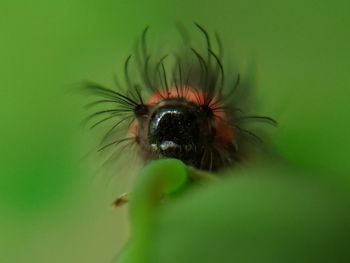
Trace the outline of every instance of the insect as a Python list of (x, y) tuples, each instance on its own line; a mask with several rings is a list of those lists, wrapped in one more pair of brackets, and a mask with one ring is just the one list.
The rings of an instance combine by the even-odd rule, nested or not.
[(222, 51), (220, 40), (216, 37), (216, 45), (220, 51), (214, 51), (212, 47), (212, 40), (206, 30), (198, 24), (194, 24), (204, 40), (204, 48), (200, 49), (184, 45), (183, 51), (169, 54), (151, 54), (147, 44), (147, 36), (148, 28), (145, 29), (134, 55), (127, 58), (124, 65), (125, 89), (116, 81), (118, 87), (111, 89), (90, 82), (85, 86), (100, 98), (91, 105), (107, 105), (90, 115), (88, 119), (100, 118), (91, 127), (95, 127), (108, 122), (109, 127), (102, 141), (101, 151), (114, 147), (123, 149), (131, 144), (135, 145), (140, 156), (146, 162), (156, 159), (169, 158), (181, 159), (186, 164), (204, 170), (213, 171), (229, 167), (240, 161), (245, 154), (249, 153), (245, 145), (246, 140), (261, 142), (261, 138), (252, 131), (245, 128), (242, 124), (248, 120), (261, 121), (276, 125), (276, 121), (270, 117), (260, 116), (244, 115), (244, 111), (234, 103), (237, 89), (240, 83), (240, 75), (230, 74), (230, 78), (226, 78), (226, 73), (222, 61)]

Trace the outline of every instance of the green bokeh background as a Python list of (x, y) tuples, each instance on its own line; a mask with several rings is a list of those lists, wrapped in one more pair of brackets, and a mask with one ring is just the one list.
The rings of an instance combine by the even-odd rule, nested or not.
[[(127, 182), (117, 180), (107, 183), (99, 174), (99, 159), (92, 151), (97, 138), (82, 128), (79, 123), (86, 113), (82, 110), (84, 98), (72, 92), (72, 88), (83, 80), (93, 80), (107, 85), (112, 83), (112, 74), (121, 70), (124, 59), (132, 50), (134, 42), (146, 25), (151, 25), (154, 41), (170, 39), (177, 21), (189, 26), (195, 20), (211, 31), (219, 31), (226, 49), (244, 78), (254, 78), (255, 87), (256, 110), (279, 120), (279, 128), (272, 133), (275, 146), (284, 158), (297, 167), (346, 178), (350, 169), (349, 155), (350, 141), (348, 137), (350, 107), (349, 102), (350, 67), (349, 36), (350, 20), (348, 12), (350, 6), (347, 1), (259, 1), (194, 1), (76, 1), (17, 1), (1, 0), (0, 5), (0, 149), (0, 262), (111, 262), (128, 235), (126, 208), (114, 212), (107, 206), (126, 186)], [(125, 167), (119, 174), (133, 174), (132, 169)]]

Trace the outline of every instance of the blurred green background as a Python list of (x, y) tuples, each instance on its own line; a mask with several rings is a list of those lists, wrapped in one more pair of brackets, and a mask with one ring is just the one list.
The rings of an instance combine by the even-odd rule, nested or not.
[(113, 72), (120, 72), (125, 58), (132, 51), (135, 40), (147, 25), (151, 25), (153, 39), (163, 41), (173, 35), (176, 21), (192, 27), (192, 21), (197, 21), (211, 32), (218, 31), (222, 39), (228, 60), (233, 59), (243, 78), (254, 78), (257, 112), (276, 118), (280, 125), (272, 134), (274, 144), (278, 152), (290, 163), (299, 168), (346, 178), (350, 169), (349, 155), (350, 143), (348, 136), (350, 109), (348, 105), (350, 77), (349, 5), (347, 1), (256, 1), (202, 1), (134, 1), (130, 0), (108, 1), (18, 1), (0, 0), (0, 117), (1, 121), (0, 138), (0, 262), (111, 262), (128, 235), (126, 208), (114, 211), (108, 207), (112, 200), (125, 189), (128, 180), (118, 180), (118, 173), (125, 176), (136, 172), (127, 167), (118, 171), (111, 182), (99, 175), (99, 156), (93, 152), (98, 138), (81, 127), (80, 122), (86, 114), (82, 108), (85, 98), (72, 92), (73, 87), (85, 80), (93, 80), (107, 85), (111, 84)]

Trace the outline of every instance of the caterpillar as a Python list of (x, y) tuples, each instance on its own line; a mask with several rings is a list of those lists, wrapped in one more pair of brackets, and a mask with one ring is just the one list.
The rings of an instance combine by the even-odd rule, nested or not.
[(237, 89), (240, 84), (240, 74), (226, 78), (226, 73), (222, 60), (222, 45), (219, 37), (214, 38), (219, 51), (214, 50), (212, 46), (212, 40), (207, 31), (200, 25), (195, 23), (196, 28), (204, 41), (204, 47), (200, 50), (185, 44), (181, 52), (173, 52), (169, 54), (153, 54), (148, 47), (147, 38), (149, 27), (144, 30), (134, 54), (127, 57), (124, 64), (124, 73), (125, 85), (120, 85), (117, 79), (115, 88), (108, 88), (98, 84), (89, 82), (85, 86), (88, 90), (98, 97), (90, 106), (105, 105), (102, 110), (98, 110), (89, 116), (89, 120), (99, 118), (91, 127), (95, 127), (108, 122), (108, 129), (103, 137), (99, 151), (104, 151), (113, 147), (119, 148), (120, 152), (130, 145), (135, 145), (138, 153), (145, 163), (155, 159), (170, 158), (176, 158), (191, 166), (201, 170), (214, 171), (233, 166), (250, 152), (245, 145), (247, 140), (262, 142), (260, 136), (244, 127), (244, 121), (262, 121), (275, 126), (277, 122), (271, 117), (255, 115), (245, 115), (243, 109), (234, 104)]

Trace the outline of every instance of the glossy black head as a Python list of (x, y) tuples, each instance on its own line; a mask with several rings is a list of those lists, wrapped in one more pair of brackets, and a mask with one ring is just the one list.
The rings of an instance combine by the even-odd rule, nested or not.
[(157, 154), (161, 157), (174, 158), (180, 159), (188, 164), (195, 164), (198, 154), (203, 146), (204, 137), (208, 135), (208, 121), (201, 114), (200, 109), (198, 106), (190, 104), (174, 104), (170, 103), (159, 107), (154, 111), (149, 122), (148, 137), (150, 147), (152, 152)]

